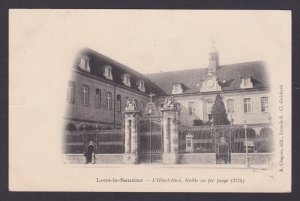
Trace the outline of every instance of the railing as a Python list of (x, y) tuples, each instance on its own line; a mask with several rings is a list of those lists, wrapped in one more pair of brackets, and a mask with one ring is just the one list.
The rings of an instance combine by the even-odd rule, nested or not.
[(65, 131), (64, 136), (64, 153), (85, 153), (88, 145), (94, 146), (93, 147), (95, 154), (108, 153), (124, 153), (124, 134), (123, 136), (124, 131), (121, 129), (116, 130), (97, 130), (69, 131)]
[[(217, 147), (221, 140), (228, 144), (229, 149), (230, 153), (244, 153), (247, 151), (250, 153), (271, 153), (273, 150), (273, 137), (272, 130), (268, 127), (261, 127), (261, 133), (256, 133), (254, 129), (257, 128), (252, 125), (245, 127), (248, 129), (244, 129), (245, 125), (222, 125), (220, 126), (206, 126), (184, 127), (179, 127), (179, 149), (181, 153), (217, 153)], [(190, 145), (187, 140), (187, 135), (191, 136)], [(188, 149), (187, 146), (191, 146)]]
[[(208, 126), (186, 127), (179, 127), (179, 153), (184, 154), (193, 153), (197, 155), (203, 153), (207, 153), (214, 154), (218, 164), (218, 161), (224, 161), (226, 157), (227, 162), (238, 163), (241, 161), (246, 161), (245, 158), (252, 160), (266, 160), (273, 151), (273, 135), (272, 131), (268, 125), (260, 125), (259, 129), (252, 125), (227, 125), (225, 126)], [(75, 131), (66, 131), (64, 134), (65, 142), (64, 140), (65, 153), (82, 154), (86, 152), (88, 147), (92, 149), (97, 154), (117, 154), (124, 153), (124, 130), (121, 129), (117, 130), (97, 130)], [(163, 146), (163, 139), (160, 132), (150, 136), (146, 133), (140, 135), (140, 144), (139, 154), (141, 162), (161, 162)], [(255, 153), (258, 157), (254, 157)]]

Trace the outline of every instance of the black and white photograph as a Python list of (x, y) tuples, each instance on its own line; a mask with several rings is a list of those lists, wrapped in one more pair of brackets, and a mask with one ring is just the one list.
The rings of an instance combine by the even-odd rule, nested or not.
[(10, 10), (10, 77), (10, 120), (10, 175), (10, 189), (28, 191), (76, 191), (175, 192), (290, 192), (291, 185), (291, 11), (203, 10), (63, 10)]
[(213, 164), (254, 165), (272, 166), (273, 144), (273, 138), (272, 119), (269, 106), (271, 101), (269, 96), (271, 88), (269, 83), (267, 68), (263, 61), (254, 61), (222, 65), (219, 59), (219, 53), (213, 41), (212, 47), (207, 54), (207, 67), (166, 72), (161, 72), (144, 75), (93, 50), (89, 49), (80, 52), (74, 66), (72, 78), (68, 83), (65, 141), (65, 158), (71, 163), (90, 164), (105, 163), (127, 163), (131, 164), (146, 163), (175, 164)]

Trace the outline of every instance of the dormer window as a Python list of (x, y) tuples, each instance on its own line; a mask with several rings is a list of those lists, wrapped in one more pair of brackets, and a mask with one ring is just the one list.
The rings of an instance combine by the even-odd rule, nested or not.
[(103, 76), (104, 74), (104, 77), (110, 80), (113, 80), (112, 71), (112, 67), (107, 65), (108, 66), (104, 66), (104, 70), (105, 69)]
[(253, 83), (251, 82), (251, 78), (249, 77), (245, 77), (241, 79), (243, 80), (242, 81), (240, 87), (240, 88), (244, 89), (249, 88), (253, 88)]
[(172, 94), (179, 94), (183, 93), (182, 84), (178, 83), (174, 84), (173, 83), (173, 87)]
[(130, 75), (128, 74), (124, 74), (123, 77), (123, 84), (129, 87), (131, 86), (130, 77)]
[(139, 80), (138, 83), (138, 88), (140, 91), (145, 92), (145, 85), (143, 80)]
[(90, 72), (89, 59), (87, 56), (81, 56), (80, 63), (79, 65), (80, 69), (84, 70), (85, 71)]

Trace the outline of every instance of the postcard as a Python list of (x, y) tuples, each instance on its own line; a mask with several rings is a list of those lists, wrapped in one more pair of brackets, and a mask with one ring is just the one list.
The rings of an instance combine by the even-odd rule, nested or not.
[(291, 192), (291, 43), (291, 11), (258, 10), (119, 10), (18, 9), (10, 9), (9, 14), (9, 191), (133, 192)]

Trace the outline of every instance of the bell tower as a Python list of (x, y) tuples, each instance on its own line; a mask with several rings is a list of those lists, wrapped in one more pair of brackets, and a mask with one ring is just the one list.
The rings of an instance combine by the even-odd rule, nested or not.
[(215, 41), (212, 41), (212, 45), (211, 49), (209, 53), (209, 61), (208, 72), (214, 74), (216, 73), (216, 70), (219, 65), (219, 55), (218, 51), (215, 46)]
[(200, 88), (200, 92), (219, 91), (223, 90), (222, 89), (218, 82), (217, 75), (216, 70), (217, 72), (217, 68), (219, 65), (219, 54), (215, 46), (215, 42), (213, 40), (212, 45), (212, 47), (209, 53), (209, 59), (208, 72), (204, 81), (203, 80)]

